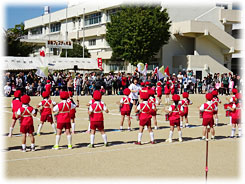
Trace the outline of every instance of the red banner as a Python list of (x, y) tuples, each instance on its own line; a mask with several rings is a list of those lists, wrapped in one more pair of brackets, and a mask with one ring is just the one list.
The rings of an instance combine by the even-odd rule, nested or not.
[(102, 58), (99, 58), (97, 59), (98, 63), (98, 68), (101, 70), (103, 70), (102, 65)]

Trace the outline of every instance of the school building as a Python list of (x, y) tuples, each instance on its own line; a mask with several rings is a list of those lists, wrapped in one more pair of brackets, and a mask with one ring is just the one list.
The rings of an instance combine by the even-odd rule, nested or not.
[[(197, 76), (203, 77), (210, 73), (227, 73), (232, 72), (237, 73), (240, 67), (242, 42), (241, 35), (242, 25), (241, 20), (242, 18), (239, 4), (231, 3), (210, 3), (200, 5), (196, 4), (169, 4), (159, 0), (159, 4), (164, 8), (167, 8), (172, 25), (170, 29), (171, 35), (169, 43), (163, 46), (153, 60), (149, 62), (148, 69), (151, 70), (158, 66), (169, 66), (171, 72), (177, 72), (184, 69), (192, 69)], [(38, 56), (41, 49), (45, 51), (47, 57), (59, 57), (62, 49), (56, 48), (47, 48), (46, 44), (48, 40), (65, 41), (70, 41), (86, 46), (90, 53), (92, 59), (102, 58), (104, 72), (117, 71), (133, 72), (136, 68), (126, 61), (124, 63), (111, 60), (112, 50), (106, 41), (106, 23), (110, 21), (110, 16), (118, 11), (120, 11), (120, 6), (128, 3), (123, 0), (119, 1), (103, 0), (81, 0), (76, 3), (70, 3), (67, 8), (51, 13), (49, 11), (49, 7), (45, 7), (44, 14), (24, 22), (26, 31), (28, 29), (28, 35), (20, 41), (24, 42), (35, 43), (41, 48), (31, 56)]]

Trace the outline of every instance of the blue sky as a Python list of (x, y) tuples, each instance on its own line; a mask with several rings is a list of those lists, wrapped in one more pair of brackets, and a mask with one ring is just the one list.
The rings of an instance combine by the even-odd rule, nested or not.
[(40, 16), (42, 16), (42, 15), (44, 11), (44, 6), (49, 5), (50, 7), (50, 11), (53, 12), (57, 11), (58, 10), (63, 9), (67, 7), (67, 4), (64, 3), (60, 4), (52, 4), (45, 3), (41, 4), (36, 4), (30, 5), (32, 4), (27, 5), (9, 4), (5, 4), (5, 22), (3, 26), (5, 29), (12, 28), (17, 24), (19, 24), (24, 21), (30, 19)]

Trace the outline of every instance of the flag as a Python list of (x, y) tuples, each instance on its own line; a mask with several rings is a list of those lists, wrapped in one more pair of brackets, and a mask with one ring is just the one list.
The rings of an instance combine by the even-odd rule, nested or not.
[(157, 66), (154, 70), (154, 74), (157, 74), (158, 72), (158, 68)]
[(102, 65), (102, 58), (97, 58), (98, 66), (99, 69), (102, 70), (103, 70)]
[(147, 74), (148, 64), (146, 62), (144, 69), (141, 73), (146, 76)]
[(142, 73), (144, 66), (144, 64), (142, 63), (138, 63), (137, 66), (138, 72)]
[(40, 56), (45, 57), (45, 53), (42, 49), (42, 51), (40, 51)]
[(42, 77), (46, 77), (47, 79), (48, 75), (48, 67), (38, 67), (36, 73), (37, 76)]
[(163, 78), (164, 76), (164, 66), (163, 66), (161, 67), (160, 67), (157, 74), (158, 74), (158, 76), (159, 80)]
[(170, 76), (169, 69), (168, 65), (164, 71), (165, 75)]

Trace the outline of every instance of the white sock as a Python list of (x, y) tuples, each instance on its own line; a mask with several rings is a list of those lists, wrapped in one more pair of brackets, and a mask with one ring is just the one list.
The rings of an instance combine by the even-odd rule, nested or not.
[(94, 144), (95, 135), (93, 134), (91, 134), (90, 137), (90, 143), (93, 144)]
[(242, 136), (242, 128), (238, 128), (238, 132), (239, 136)]
[(144, 133), (138, 133), (138, 142), (141, 142), (142, 134)]
[(232, 117), (230, 115), (230, 125), (232, 125)]
[(75, 132), (75, 123), (71, 123), (72, 128), (72, 132)]
[(56, 145), (59, 145), (61, 135), (60, 137), (60, 135), (56, 135)]
[(31, 144), (31, 148), (34, 148), (35, 146), (35, 144)]
[(179, 137), (180, 138), (182, 138), (182, 131), (178, 131)]
[(170, 130), (169, 137), (169, 139), (172, 139), (173, 133), (174, 132)]
[(189, 126), (188, 122), (187, 124), (186, 122), (186, 126)]
[(43, 123), (39, 124), (37, 132), (37, 134), (40, 134), (40, 132), (42, 128), (43, 124), (41, 124)]
[(88, 131), (90, 131), (90, 123), (89, 121), (88, 127)]
[(128, 130), (131, 130), (131, 127), (128, 127)]
[(72, 135), (67, 135), (67, 137), (68, 145), (72, 145)]
[(26, 144), (22, 144), (22, 148), (23, 150), (26, 149)]
[(120, 126), (120, 129), (123, 129), (123, 126)]
[(56, 127), (55, 123), (52, 123), (51, 125), (55, 133), (56, 135), (57, 133)]
[(107, 142), (107, 138), (106, 134), (103, 134), (102, 137), (104, 141), (105, 145)]
[(232, 138), (235, 134), (236, 128), (232, 128), (231, 134)]
[(216, 124), (218, 124), (218, 118), (216, 118), (215, 121)]
[(9, 134), (13, 135), (12, 134), (13, 130), (15, 128), (11, 127), (10, 128)]
[(150, 137), (151, 141), (154, 141), (154, 133), (152, 132), (150, 132)]
[(180, 127), (183, 127), (183, 121), (180, 121)]

